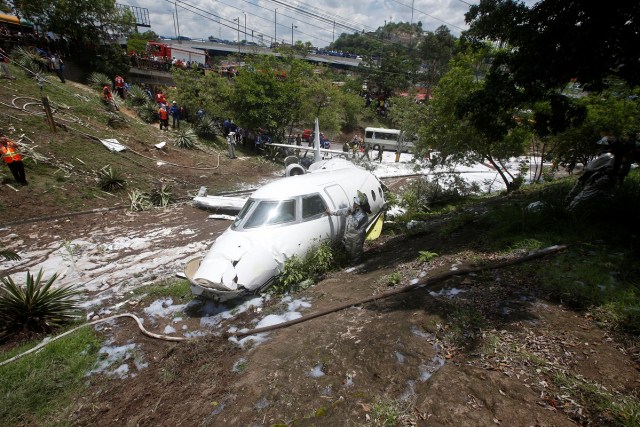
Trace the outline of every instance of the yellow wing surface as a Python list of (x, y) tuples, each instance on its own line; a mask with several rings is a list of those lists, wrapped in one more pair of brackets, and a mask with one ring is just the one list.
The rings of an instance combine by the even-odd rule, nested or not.
[(366, 240), (374, 240), (378, 238), (381, 234), (384, 220), (384, 213), (380, 213), (378, 216), (377, 220), (374, 221), (373, 224), (368, 231), (366, 236)]

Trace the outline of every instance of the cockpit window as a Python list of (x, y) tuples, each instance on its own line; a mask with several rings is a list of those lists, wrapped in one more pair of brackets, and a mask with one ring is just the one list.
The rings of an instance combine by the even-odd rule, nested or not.
[(295, 200), (286, 200), (284, 201), (260, 201), (258, 205), (246, 221), (243, 228), (252, 228), (267, 225), (281, 224), (295, 221)]
[(252, 199), (248, 199), (247, 201), (236, 217), (232, 225), (233, 229), (237, 228), (247, 214), (250, 210), (252, 206), (256, 203), (256, 201)]
[(317, 194), (302, 198), (302, 216), (303, 220), (309, 218), (316, 216), (322, 215), (326, 210), (326, 206), (322, 198)]

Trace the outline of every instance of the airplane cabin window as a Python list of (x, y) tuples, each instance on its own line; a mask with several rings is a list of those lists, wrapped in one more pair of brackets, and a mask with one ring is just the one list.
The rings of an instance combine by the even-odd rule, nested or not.
[(374, 190), (371, 190), (371, 194), (374, 202), (375, 200), (376, 202), (376, 194)]
[(325, 204), (323, 200), (320, 196), (316, 194), (302, 199), (302, 218), (305, 219), (324, 214), (326, 208)]
[(282, 201), (261, 201), (259, 204), (244, 224), (244, 228), (251, 228), (268, 225), (280, 224), (295, 221), (295, 200), (286, 200)]

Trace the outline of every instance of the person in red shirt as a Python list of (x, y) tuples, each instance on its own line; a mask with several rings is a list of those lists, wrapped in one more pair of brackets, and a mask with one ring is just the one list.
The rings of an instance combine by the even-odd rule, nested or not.
[(167, 104), (166, 103), (166, 98), (162, 91), (159, 91), (156, 95), (156, 102), (157, 102), (159, 106)]
[(160, 129), (161, 131), (164, 125), (165, 130), (168, 130), (168, 117), (169, 113), (164, 105), (159, 108), (158, 113), (160, 121)]
[(119, 75), (116, 75), (115, 80), (115, 85), (117, 94), (123, 99), (124, 99), (125, 95), (124, 93), (125, 83), (124, 79)]
[(0, 132), (0, 154), (12, 173), (17, 182), (22, 185), (28, 185), (23, 162), (17, 144), (6, 136)]

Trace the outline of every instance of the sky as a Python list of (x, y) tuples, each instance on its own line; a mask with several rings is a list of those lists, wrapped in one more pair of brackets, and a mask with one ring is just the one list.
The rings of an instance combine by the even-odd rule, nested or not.
[[(366, 0), (307, 0), (303, 1), (291, 0), (118, 0), (118, 3), (148, 9), (152, 31), (161, 36), (174, 37), (178, 35), (193, 38), (206, 38), (210, 36), (232, 41), (245, 39), (245, 26), (248, 41), (271, 43), (275, 35), (279, 42), (291, 43), (292, 37), (294, 41), (311, 42), (314, 47), (326, 47), (342, 33), (348, 33), (373, 31), (389, 22), (421, 22), (424, 30), (433, 31), (442, 25), (447, 26), (453, 35), (457, 36), (467, 28), (463, 18), (471, 4), (476, 4), (478, 0)], [(144, 32), (147, 28), (140, 27), (139, 31)], [(178, 20), (175, 26), (176, 8)]]

